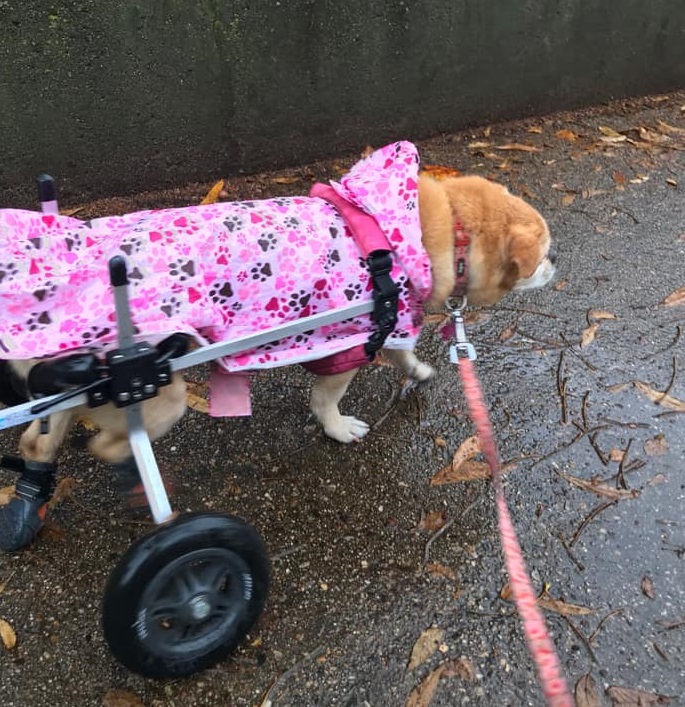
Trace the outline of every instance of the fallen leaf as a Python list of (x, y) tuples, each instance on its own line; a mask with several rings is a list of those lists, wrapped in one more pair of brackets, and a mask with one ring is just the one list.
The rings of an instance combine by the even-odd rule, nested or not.
[(526, 131), (529, 133), (538, 134), (542, 134), (544, 129), (540, 126), (532, 126)]
[(449, 167), (438, 165), (422, 165), (422, 170), (437, 180), (447, 179), (448, 178), (462, 176), (460, 171)]
[(635, 489), (618, 489), (602, 482), (598, 481), (588, 480), (566, 474), (562, 472), (561, 476), (574, 486), (582, 489), (613, 500), (620, 500), (630, 498), (635, 498), (640, 495), (640, 491)]
[(144, 707), (144, 704), (141, 698), (137, 695), (128, 691), (119, 689), (111, 689), (103, 696), (102, 707)]
[(431, 575), (443, 577), (451, 581), (457, 581), (458, 578), (455, 572), (449, 567), (441, 563), (436, 562), (434, 563), (429, 563), (425, 565), (425, 570)]
[(6, 505), (14, 498), (16, 498), (16, 494), (15, 485), (0, 488), (0, 506)]
[(685, 304), (685, 286), (684, 286), (677, 289), (665, 298), (661, 304), (668, 306), (678, 305)]
[(656, 390), (641, 381), (633, 381), (634, 386), (654, 402), (667, 408), (685, 412), (685, 402)]
[(439, 511), (431, 511), (422, 514), (421, 520), (419, 522), (416, 529), (421, 532), (425, 532), (434, 533), (444, 526), (446, 522), (445, 512), (441, 510)]
[(430, 627), (424, 631), (414, 644), (407, 667), (407, 671), (411, 671), (426, 662), (437, 650), (443, 639), (444, 631), (437, 627)]
[(576, 195), (574, 194), (567, 194), (562, 197), (561, 202), (562, 206), (569, 206), (575, 201)]
[(669, 446), (663, 433), (659, 433), (652, 438), (646, 441), (643, 446), (645, 453), (651, 456), (659, 456), (668, 452)]
[(452, 460), (452, 466), (456, 469), (466, 460), (471, 459), (479, 453), (482, 449), (480, 441), (477, 435), (473, 435), (464, 440), (455, 453)]
[(461, 657), (445, 662), (444, 665), (443, 678), (457, 677), (472, 682), (476, 679), (476, 670), (474, 664), (467, 658), (461, 655)]
[(575, 689), (575, 693), (576, 707), (601, 707), (601, 703), (599, 694), (595, 680), (590, 674), (586, 674), (578, 680)]
[(576, 141), (579, 136), (571, 130), (567, 129), (561, 129), (555, 133), (557, 138), (569, 141)]
[(641, 584), (641, 590), (644, 595), (653, 600), (655, 599), (656, 595), (654, 589), (653, 579), (646, 575), (642, 577)]
[(595, 309), (590, 309), (588, 312), (588, 320), (613, 320), (617, 319), (616, 315), (611, 312), (605, 310)]
[(582, 332), (580, 346), (581, 348), (585, 348), (591, 344), (594, 340), (596, 336), (597, 331), (599, 327), (599, 322), (593, 322)]
[(600, 132), (606, 137), (617, 139), (621, 138), (626, 139), (626, 137), (617, 131), (609, 127), (605, 126), (599, 126)]
[(667, 184), (673, 187), (677, 187), (678, 185), (678, 181), (672, 178), (667, 178), (666, 181)]
[(83, 210), (86, 206), (84, 206), (74, 207), (76, 208), (66, 209), (63, 210), (61, 208), (59, 214), (62, 215), (72, 217)]
[(527, 186), (523, 185), (521, 188), (522, 193), (526, 198), (534, 200), (540, 200), (539, 195)]
[(186, 388), (186, 403), (191, 409), (204, 414), (209, 414), (209, 402), (207, 398), (208, 392), (208, 387), (206, 382), (200, 383), (188, 382)]
[(530, 145), (519, 143), (510, 143), (504, 145), (498, 146), (494, 146), (494, 149), (501, 150), (515, 151), (532, 152), (541, 152), (540, 148)]
[(548, 595), (546, 591), (536, 600), (538, 604), (542, 609), (562, 615), (585, 615), (594, 613), (593, 609), (584, 606), (572, 604), (559, 599), (556, 599)]
[(219, 199), (221, 193), (225, 186), (224, 180), (220, 180), (214, 184), (206, 195), (199, 204), (202, 205), (207, 205), (216, 203)]
[(432, 671), (419, 685), (412, 690), (405, 704), (405, 707), (428, 707), (434, 696), (439, 682), (442, 676), (444, 670), (444, 666), (439, 666), (436, 670)]
[(363, 150), (360, 155), (362, 159), (367, 157), (372, 154), (374, 150), (373, 146), (369, 145), (367, 145)]
[[(622, 462), (625, 457), (625, 450), (616, 448), (612, 448), (609, 453), (609, 460), (615, 462)], [(624, 386), (624, 384), (619, 384), (621, 390)]]
[(491, 143), (484, 141), (475, 141), (471, 143), (469, 143), (468, 147), (472, 149), (483, 149), (489, 147), (490, 147)]
[(627, 182), (627, 178), (619, 171), (614, 171), (612, 174), (612, 179), (616, 184), (618, 189), (621, 190), (625, 189), (625, 186)]
[(430, 481), (431, 486), (455, 483), (468, 482), (490, 478), (491, 473), (489, 466), (486, 462), (474, 461), (465, 461), (457, 469), (451, 464), (438, 471)]
[(500, 342), (505, 342), (512, 338), (516, 334), (518, 322), (504, 329), (500, 334), (498, 338)]
[(676, 134), (685, 135), (685, 129), (669, 125), (663, 121), (657, 119), (657, 129), (661, 132), (667, 134)]
[(302, 177), (298, 175), (284, 175), (280, 176), (274, 177), (270, 180), (273, 183), (285, 185), (289, 185), (297, 183), (302, 181)]
[(490, 137), (491, 132), (492, 130), (492, 126), (488, 126), (483, 130), (483, 134), (485, 138)]
[(13, 649), (16, 645), (17, 639), (15, 631), (9, 623), (4, 619), (0, 618), (0, 638), (5, 648), (9, 650)]
[(593, 197), (607, 194), (607, 190), (597, 189), (585, 189), (581, 191), (581, 193), (583, 198), (593, 198)]
[(555, 284), (554, 287), (555, 291), (562, 291), (566, 288), (568, 284), (566, 281), (561, 280)]
[(612, 701), (614, 707), (650, 707), (653, 705), (665, 705), (670, 704), (672, 698), (656, 693), (650, 693), (640, 690), (612, 686), (606, 689), (606, 693)]
[(661, 484), (666, 482), (667, 478), (664, 474), (658, 473), (647, 482), (647, 486), (653, 486)]
[(442, 448), (446, 447), (448, 443), (447, 442), (443, 437), (437, 436), (434, 439), (434, 443), (436, 447)]
[(60, 480), (46, 506), (51, 510), (57, 507), (66, 500), (72, 497), (78, 483), (76, 479), (72, 477), (65, 477)]

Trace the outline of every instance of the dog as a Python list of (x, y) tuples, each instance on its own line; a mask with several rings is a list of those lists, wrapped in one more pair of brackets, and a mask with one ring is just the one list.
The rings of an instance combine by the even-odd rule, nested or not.
[[(324, 189), (323, 196), (293, 197), (145, 212), (84, 222), (72, 218), (15, 210), (0, 210), (0, 353), (15, 380), (25, 381), (37, 360), (78, 350), (113, 347), (116, 339), (106, 265), (111, 254), (126, 254), (130, 266), (131, 306), (137, 330), (143, 338), (157, 340), (178, 331), (189, 334), (200, 344), (242, 335), (256, 322), (260, 329), (372, 296), (368, 265), (335, 205), (344, 202), (375, 223), (393, 252), (391, 276), (400, 291), (397, 326), (383, 343), (383, 355), (415, 381), (422, 382), (434, 375), (434, 368), (418, 359), (413, 350), (426, 311), (443, 310), (463, 274), (457, 271), (455, 232), (467, 236), (467, 279), (462, 291), (471, 305), (492, 305), (511, 291), (542, 287), (553, 278), (555, 257), (547, 224), (538, 211), (504, 187), (474, 175), (438, 179), (420, 170), (417, 150), (411, 143), (398, 142), (376, 151), (356, 164), (341, 180)], [(315, 362), (358, 347), (369, 339), (370, 317), (359, 317), (338, 327), (300, 335), (221, 362), (226, 371), (236, 372), (300, 362), (316, 371), (309, 407), (327, 435), (341, 443), (359, 442), (370, 429), (366, 422), (340, 413), (339, 404), (362, 361), (355, 359), (341, 367), (318, 368)], [(131, 456), (125, 413), (111, 404), (87, 410), (87, 416), (99, 431), (89, 441), (91, 453), (108, 463), (122, 463)], [(47, 433), (36, 420), (22, 434), (19, 447), (23, 460), (52, 464), (71, 423), (85, 412), (76, 409), (51, 414)], [(160, 388), (158, 396), (143, 403), (143, 420), (152, 441), (164, 435), (183, 415), (186, 407), (185, 382), (176, 372), (170, 385)], [(346, 262), (350, 272), (341, 275), (339, 264)], [(257, 296), (267, 297), (259, 305), (251, 302)], [(309, 265), (299, 262), (308, 253)]]

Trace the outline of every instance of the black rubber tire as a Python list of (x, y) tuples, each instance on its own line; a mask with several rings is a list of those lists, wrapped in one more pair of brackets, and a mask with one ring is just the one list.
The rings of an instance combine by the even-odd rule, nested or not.
[(143, 676), (157, 679), (183, 677), (210, 667), (226, 657), (242, 642), (264, 607), (268, 591), (270, 569), (267, 551), (261, 538), (254, 528), (242, 520), (226, 514), (201, 512), (182, 515), (140, 539), (129, 549), (110, 576), (103, 600), (103, 632), (113, 655), (128, 669)]

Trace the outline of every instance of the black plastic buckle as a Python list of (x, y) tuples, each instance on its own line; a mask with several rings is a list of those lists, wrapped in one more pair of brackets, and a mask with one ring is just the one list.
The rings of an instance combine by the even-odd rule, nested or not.
[(371, 317), (376, 325), (377, 329), (371, 336), (365, 346), (365, 351), (371, 360), (383, 344), (388, 335), (394, 330), (397, 323), (397, 312), (399, 296), (399, 289), (390, 276), (393, 265), (393, 261), (391, 253), (387, 251), (373, 251), (367, 260), (372, 279), (374, 307)]
[(146, 342), (141, 342), (125, 349), (117, 349), (107, 353), (107, 360), (109, 379), (109, 397), (117, 407), (125, 407), (155, 397), (159, 387), (169, 384), (171, 380), (171, 368), (168, 361), (160, 361), (157, 349)]

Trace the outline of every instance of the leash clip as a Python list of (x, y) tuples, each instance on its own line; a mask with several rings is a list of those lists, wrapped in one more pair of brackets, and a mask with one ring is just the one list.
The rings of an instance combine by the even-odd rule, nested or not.
[[(455, 341), (449, 346), (450, 361), (455, 364), (460, 362), (460, 360), (466, 359), (473, 361), (477, 359), (476, 351), (473, 345), (467, 339), (464, 323), (460, 307), (455, 307), (450, 311), (454, 324), (454, 329)], [(465, 298), (462, 299), (462, 307), (465, 303)]]

